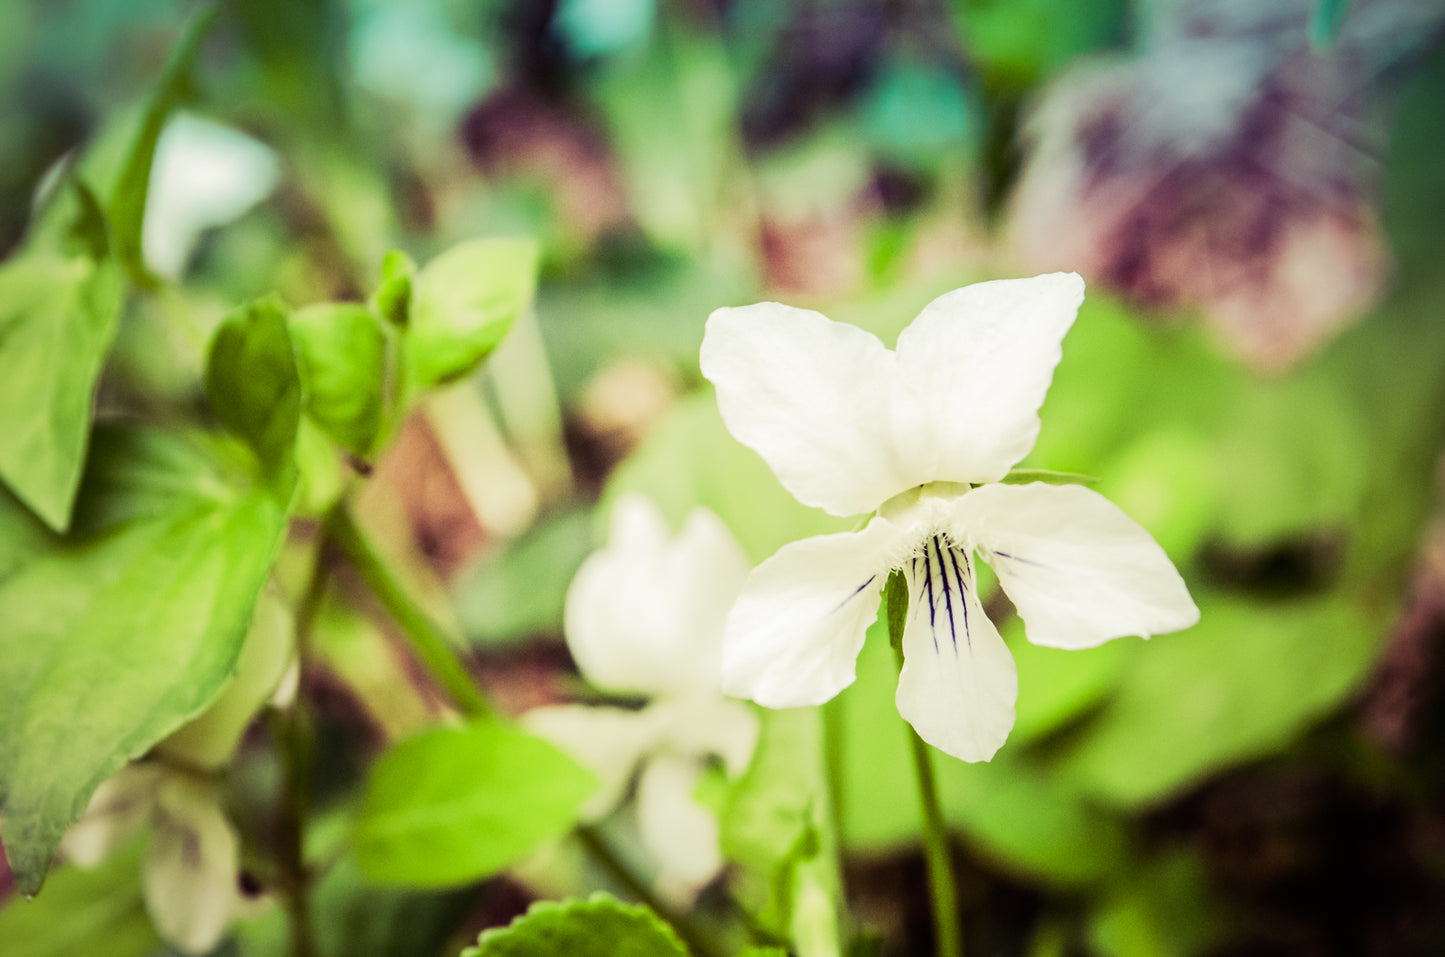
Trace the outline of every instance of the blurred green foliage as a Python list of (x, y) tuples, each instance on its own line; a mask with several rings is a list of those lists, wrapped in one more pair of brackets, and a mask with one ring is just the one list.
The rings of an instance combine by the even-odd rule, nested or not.
[[(921, 3), (446, 2), (229, 0), (209, 16), (181, 0), (76, 0), (0, 7), (0, 481), (0, 791), (5, 847), (20, 892), (36, 891), (63, 833), (100, 782), (199, 714), (223, 691), (285, 537), (305, 556), (314, 522), (422, 433), (459, 492), (396, 481), (362, 511), (436, 616), (507, 702), (535, 703), (574, 681), (557, 649), (567, 584), (624, 491), (647, 493), (675, 526), (698, 504), (717, 512), (756, 562), (791, 540), (850, 526), (797, 504), (723, 426), (695, 360), (709, 310), (764, 298), (795, 301), (892, 338), (938, 292), (1013, 270), (998, 250), (1028, 102), (1089, 55), (1127, 56), (1165, 5), (1115, 0)], [(1441, 279), (1445, 55), (1422, 39), (1369, 87), (1393, 103), (1384, 148), (1369, 156), (1393, 269), (1386, 294), (1361, 320), (1291, 369), (1263, 374), (1239, 365), (1187, 314), (1160, 316), (1095, 284), (1064, 348), (1028, 466), (1081, 473), (1153, 533), (1183, 572), (1204, 615), (1191, 632), (1067, 653), (1031, 646), (1006, 607), (999, 622), (1020, 671), (1017, 727), (993, 763), (937, 762), (945, 812), (970, 877), (963, 907), (975, 950), (1129, 957), (1258, 948), (1271, 920), (1333, 946), (1426, 947), (1445, 933), (1424, 902), (1442, 894), (1438, 853), (1419, 836), (1440, 824), (1438, 663), (1411, 675), (1417, 737), (1391, 746), (1363, 718), (1407, 602), (1423, 536), (1438, 508), (1445, 397), (1445, 282)], [(322, 753), (301, 775), (343, 851), (275, 847), (282, 807), (255, 807), (242, 866), (278, 894), (309, 873), (317, 954), (451, 954), (522, 908), (503, 880), (467, 890), (568, 828), (588, 786), (574, 762), (499, 723), (414, 731), (441, 711), (434, 687), (362, 616), (375, 609), (340, 575), (300, 626), (309, 658), (301, 689)], [(893, 954), (923, 947), (914, 900), (851, 911), (876, 873), (917, 875), (918, 812), (885, 628), (872, 628), (853, 686), (823, 712), (767, 712), (753, 768), (714, 797), (732, 873), (697, 904), (695, 918), (794, 941), (799, 920), (841, 912), (848, 935), (878, 923)], [(165, 123), (181, 106), (248, 133), (280, 157), (281, 185), (247, 213), (201, 236), (178, 284), (146, 267), (142, 215)], [(62, 865), (34, 903), (6, 900), (0, 918), (6, 954), (156, 953), (129, 850), (90, 873)], [(600, 900), (537, 910), (473, 952), (529, 954), (579, 935), (610, 952), (677, 953), (682, 947), (650, 912)], [(1310, 869), (1222, 860), (1207, 801), (1247, 817), (1251, 777), (1325, 782), (1259, 827)], [(1382, 895), (1339, 917), (1329, 876), (1355, 867), (1346, 833), (1384, 818)], [(513, 521), (484, 522), (462, 572), (443, 585), (437, 545), (407, 531), (431, 507), (437, 540), (474, 521), (480, 501)], [(220, 953), (278, 954), (291, 932), (282, 910), (242, 922)], [(1300, 20), (1318, 56), (1331, 56), (1356, 4), (1317, 2)], [(284, 791), (281, 760), (235, 766), (235, 795)], [(612, 400), (604, 374), (638, 355), (664, 371), (655, 403), (635, 373)], [(450, 442), (431, 392), (453, 382), (451, 400), (487, 428)], [(310, 585), (281, 565), (277, 587), (300, 610)], [(533, 321), (541, 346), (530, 360), (503, 337)], [(1310, 829), (1310, 800), (1344, 808), (1329, 828)], [(559, 864), (556, 884), (578, 889), (591, 872)], [(1293, 896), (1279, 888), (1307, 876), (1326, 889)]]

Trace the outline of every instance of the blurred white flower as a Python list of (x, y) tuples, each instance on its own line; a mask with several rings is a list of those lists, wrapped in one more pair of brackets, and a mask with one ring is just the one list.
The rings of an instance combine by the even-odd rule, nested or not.
[(178, 113), (165, 127), (157, 143), (146, 202), (142, 241), (145, 262), (156, 273), (172, 280), (179, 279), (198, 240), (205, 230), (232, 222), (271, 193), (277, 184), (279, 173), (278, 159), (270, 148), (239, 131), (187, 113)]
[(79, 867), (92, 867), (145, 827), (151, 831), (141, 874), (146, 907), (160, 936), (171, 946), (190, 954), (206, 953), (218, 944), (233, 918), (251, 915), (269, 906), (269, 899), (241, 892), (237, 835), (221, 809), (218, 782), (153, 761), (130, 764), (98, 787), (82, 819), (70, 828), (62, 844), (63, 853)]
[(757, 736), (757, 717), (745, 706), (722, 697), (720, 670), (723, 621), (747, 574), (749, 561), (724, 524), (707, 509), (694, 509), (675, 538), (653, 503), (638, 495), (624, 495), (614, 506), (608, 545), (586, 559), (569, 589), (565, 611), (566, 639), (582, 675), (599, 688), (616, 694), (649, 696), (653, 701), (640, 710), (573, 704), (535, 708), (522, 717), (524, 726), (565, 748), (598, 775), (601, 786), (583, 809), (584, 819), (599, 820), (618, 807), (635, 775), (639, 839), (658, 865), (658, 890), (674, 901), (688, 903), (723, 865), (715, 814), (693, 797), (708, 759), (718, 758), (729, 775), (739, 775), (748, 762)]
[(1147, 636), (1191, 626), (1199, 614), (1175, 568), (1149, 534), (1100, 495), (1079, 486), (997, 484), (1033, 446), (1041, 425), (1037, 414), (1061, 355), (1061, 343), (1083, 299), (1083, 281), (1074, 273), (969, 285), (934, 300), (899, 337), (895, 353), (865, 330), (775, 302), (717, 310), (709, 318), (701, 354), (702, 373), (715, 384), (722, 418), (734, 436), (761, 455), (798, 500), (839, 516), (877, 510), (862, 530), (814, 537), (786, 545), (754, 571), (727, 620), (723, 652), (723, 691), (774, 708), (822, 704), (854, 681), (856, 660), (891, 571), (903, 572), (911, 595), (896, 702), (901, 714), (929, 744), (966, 761), (989, 760), (1012, 729), (1018, 680), (1012, 656), (980, 605), (972, 556), (975, 549), (991, 564), (1037, 645), (1082, 649), (1128, 633)]

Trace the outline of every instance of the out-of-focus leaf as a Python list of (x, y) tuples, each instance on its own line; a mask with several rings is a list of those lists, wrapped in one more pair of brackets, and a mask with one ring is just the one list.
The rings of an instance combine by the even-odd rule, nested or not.
[(162, 947), (145, 909), (139, 878), (141, 844), (135, 841), (124, 851), (109, 855), (95, 870), (84, 870), (71, 866), (58, 870), (49, 881), (45, 893), (30, 902), (14, 896), (0, 911), (0, 941), (4, 941), (6, 957), (72, 957), (77, 954), (103, 953), (111, 957), (145, 957)]
[(216, 699), (201, 715), (183, 726), (157, 746), (157, 752), (191, 767), (220, 770), (231, 756), (250, 722), (273, 692), (293, 658), (295, 625), (289, 608), (275, 588), (261, 592), (252, 622), (235, 667), (235, 672)]
[(380, 278), (373, 299), (378, 314), (397, 327), (404, 328), (409, 322), (413, 280), (417, 270), (413, 261), (402, 250), (391, 250), (383, 257)]
[(74, 533), (54, 539), (0, 583), (0, 617), (8, 624), (0, 633), (0, 809), (7, 853), (22, 892), (37, 891), (64, 831), (80, 815), (95, 788), (129, 760), (145, 752), (214, 700), (235, 666), (260, 592), (287, 526), (285, 502), (261, 490), (241, 491), (182, 440), (151, 431), (105, 428), (97, 430)]
[[(1061, 885), (1081, 884), (1104, 878), (1124, 860), (1128, 847), (1121, 821), (1095, 806), (1073, 785), (1046, 767), (1017, 752), (1021, 743), (1010, 740), (992, 762), (970, 764), (935, 754), (934, 765), (946, 820), (1006, 867)], [(897, 668), (881, 619), (871, 630), (859, 661), (857, 682), (843, 693), (840, 736), (844, 744), (842, 828), (848, 848), (874, 852), (918, 841), (921, 813), (907, 743), (907, 729), (895, 707)], [(1026, 685), (1027, 677), (1021, 664), (1020, 686)]]
[(1258, 756), (1288, 743), (1307, 723), (1341, 702), (1373, 663), (1383, 626), (1337, 594), (1269, 604), (1195, 590), (1201, 623), (1183, 633), (1160, 636), (1142, 645), (1129, 639), (1130, 661), (1116, 693), (1098, 719), (1081, 734), (1061, 768), (1068, 781), (1111, 803), (1128, 805), (1156, 801), (1225, 766)]
[(565, 512), (539, 523), (499, 554), (483, 561), (460, 576), (454, 590), (459, 623), (469, 639), (484, 644), (510, 643), (537, 634), (561, 634), (565, 596), (572, 579), (591, 547), (590, 514), (581, 510)]
[(684, 30), (680, 23), (665, 22), (660, 29), (661, 36), (636, 55), (617, 59), (594, 87), (627, 182), (629, 206), (650, 237), (661, 246), (699, 248), (719, 235), (718, 225), (730, 200), (724, 185), (730, 168), (740, 157), (737, 130), (735, 83), (726, 53), (718, 37)]
[[(319, 957), (416, 957), (420, 954), (442, 954), (468, 910), (475, 906), (475, 894), (464, 891), (424, 892), (373, 885), (363, 878), (353, 857), (344, 854), (311, 889), (311, 920)], [(272, 957), (286, 952), (289, 944), (288, 920), (283, 908), (273, 907), (260, 917), (239, 924), (236, 935), (239, 953), (245, 957)]]
[(0, 265), (0, 415), (6, 424), (0, 431), (0, 478), (51, 527), (63, 531), (69, 524), (74, 496), (83, 468), (92, 412), (92, 394), (115, 330), (121, 301), (120, 277), (113, 265), (84, 255), (68, 257), (36, 250)]
[(1364, 428), (1355, 411), (1336, 388), (1321, 378), (1298, 374), (1282, 380), (1249, 382), (1225, 399), (1228, 409), (1216, 454), (1224, 473), (1220, 479), (1218, 530), (1230, 543), (1247, 547), (1267, 545), (1287, 537), (1320, 529), (1347, 527), (1355, 523), (1370, 467)]
[(1350, 0), (1315, 0), (1309, 26), (1309, 39), (1311, 47), (1317, 52), (1324, 52), (1329, 50), (1342, 27), (1350, 7)]
[(1121, 41), (1129, 5), (1121, 0), (1012, 0), (1006, 3), (995, 0), (963, 0), (950, 4), (965, 52), (983, 67), (990, 80), (1017, 88), (1027, 87), (1055, 73), (1074, 56)]
[(1019, 671), (1019, 695), (1016, 705), (1016, 724), (1010, 735), (1008, 747), (1016, 747), (1053, 732), (1101, 703), (1117, 684), (1128, 657), (1127, 645), (1115, 640), (1095, 648), (1074, 650), (1041, 647), (1026, 641), (1023, 622), (1015, 616), (1001, 626), (1000, 631), (1007, 640)]
[(427, 264), (415, 277), (403, 350), (406, 388), (412, 393), (453, 381), (473, 371), (501, 341), (519, 313), (528, 308), (534, 297), (539, 250), (532, 240), (484, 238), (457, 245)]
[[(737, 890), (761, 925), (778, 936), (791, 935), (802, 895), (818, 893), (833, 904), (831, 917), (825, 916), (820, 922), (831, 925), (836, 935), (837, 881), (820, 879), (833, 872), (827, 863), (835, 852), (828, 832), (828, 797), (819, 761), (823, 748), (818, 713), (811, 709), (760, 711), (760, 736), (747, 772), (732, 788), (720, 815), (720, 844), (725, 857), (743, 869), (736, 877)], [(804, 918), (808, 923), (819, 923), (811, 914)]]
[(142, 115), (138, 130), (121, 167), (110, 202), (109, 210), (117, 258), (138, 285), (154, 287), (158, 283), (145, 264), (142, 247), (143, 222), (156, 146), (170, 112), (190, 94), (192, 70), (203, 39), (216, 18), (220, 7), (209, 3), (197, 10), (170, 56)]
[(1207, 441), (1183, 428), (1165, 428), (1145, 433), (1127, 445), (1107, 463), (1097, 490), (1148, 531), (1178, 565), (1186, 561), (1198, 548), (1211, 526), (1225, 476), (1221, 475), (1215, 451)]
[(273, 300), (260, 300), (242, 308), (223, 322), (212, 339), (205, 376), (206, 392), (218, 419), (254, 449), (268, 478), (282, 483), (295, 480), (295, 446), (302, 400), (302, 388), (284, 309)]
[(1122, 873), (1122, 882), (1108, 892), (1088, 921), (1088, 938), (1093, 952), (1101, 957), (1155, 957), (1166, 954), (1182, 957), (1209, 952), (1229, 926), (1211, 893), (1200, 861), (1189, 852), (1177, 852)]
[(978, 120), (963, 84), (963, 73), (951, 65), (904, 58), (887, 62), (875, 81), (863, 108), (863, 124), (868, 144), (878, 155), (891, 162), (910, 166), (966, 151), (978, 137)]
[(578, 807), (596, 786), (593, 776), (550, 743), (498, 722), (480, 721), (469, 725), (428, 730), (400, 743), (378, 761), (371, 774), (355, 831), (355, 851), (363, 873), (371, 880), (425, 887), (440, 887), (481, 879), (509, 866), (548, 839), (561, 835), (575, 823)]
[(326, 302), (298, 310), (292, 315), (290, 329), (308, 413), (343, 447), (363, 457), (369, 454), (382, 422), (384, 377), (386, 370), (386, 339), (373, 313), (362, 305)]
[(554, 957), (560, 953), (571, 957), (688, 957), (689, 952), (671, 927), (645, 906), (624, 904), (601, 892), (588, 899), (537, 903), (508, 927), (483, 931), (476, 946), (463, 951), (461, 957)]

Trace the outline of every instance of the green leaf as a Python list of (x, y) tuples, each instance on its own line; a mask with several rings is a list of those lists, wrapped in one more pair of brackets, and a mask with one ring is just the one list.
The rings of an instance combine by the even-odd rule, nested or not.
[(1350, 6), (1349, 0), (1315, 0), (1309, 24), (1309, 40), (1312, 49), (1321, 53), (1329, 51), (1340, 31), (1348, 14)]
[(409, 324), (412, 290), (417, 266), (402, 250), (392, 250), (387, 253), (382, 261), (380, 281), (373, 297), (377, 313), (396, 327), (403, 328)]
[(578, 568), (591, 550), (591, 515), (582, 509), (563, 513), (539, 523), (503, 551), (459, 576), (454, 591), (458, 619), (465, 634), (477, 644), (498, 644), (516, 642), (538, 634), (561, 635), (566, 592)]
[(1189, 955), (1211, 953), (1238, 923), (1216, 901), (1204, 865), (1192, 851), (1175, 851), (1167, 855), (1120, 872), (1125, 878), (1108, 892), (1088, 921), (1087, 932), (1091, 952), (1104, 957), (1153, 957), (1160, 954)]
[(384, 379), (386, 371), (386, 339), (373, 313), (362, 305), (325, 302), (294, 312), (290, 327), (308, 413), (343, 447), (363, 458), (370, 453), (382, 421)]
[(760, 710), (760, 735), (749, 768), (731, 791), (719, 820), (719, 839), (725, 857), (739, 866), (736, 882), (737, 892), (762, 926), (781, 937), (790, 933), (802, 866), (823, 856), (828, 799), (818, 760), (823, 741), (816, 709)]
[(1046, 469), (1013, 469), (1000, 481), (1004, 484), (1017, 484), (1042, 483), (1054, 485), (1066, 485), (1071, 484), (1091, 486), (1100, 481), (1095, 477), (1079, 473), (1054, 471)]
[(37, 250), (0, 265), (0, 416), (6, 424), (0, 431), (0, 476), (30, 508), (56, 530), (63, 531), (69, 524), (74, 497), (83, 468), (92, 412), (92, 395), (115, 331), (121, 300), (121, 283), (113, 265), (83, 256), (67, 257)]
[(671, 927), (645, 906), (624, 904), (601, 892), (584, 901), (538, 902), (508, 927), (483, 931), (476, 946), (463, 951), (461, 957), (553, 957), (564, 954), (574, 957), (688, 957), (688, 951)]
[(172, 110), (190, 95), (192, 70), (203, 39), (216, 18), (219, 7), (208, 3), (193, 15), (180, 40), (172, 51), (161, 76), (147, 103), (134, 139), (126, 156), (116, 183), (109, 210), (114, 232), (115, 254), (134, 282), (149, 289), (159, 283), (144, 263), (142, 245), (143, 221), (156, 146), (165, 123)]
[[(1093, 805), (1079, 785), (1024, 755), (1012, 738), (991, 762), (975, 763), (938, 759), (934, 762), (945, 819), (1003, 867), (1060, 885), (1074, 885), (1098, 881), (1120, 866), (1128, 849), (1120, 819)], [(845, 745), (842, 769), (843, 829), (847, 848), (864, 852), (877, 852), (917, 841), (921, 822), (918, 798), (907, 747), (907, 727), (898, 715), (895, 702), (897, 666), (881, 619), (871, 627), (859, 660), (856, 682), (840, 696), (839, 736)], [(1021, 699), (1029, 682), (1028, 657), (1019, 656)]]
[(285, 504), (262, 491), (240, 491), (183, 440), (154, 432), (104, 427), (98, 429), (72, 534), (50, 538), (0, 583), (0, 672), (0, 808), (6, 851), (21, 892), (37, 891), (65, 829), (79, 817), (95, 788), (132, 758), (141, 755), (214, 700), (236, 665), (255, 605), (287, 527)]
[(1369, 670), (1385, 628), (1337, 594), (1268, 604), (1195, 590), (1201, 622), (1187, 632), (1160, 636), (1144, 644), (1129, 640), (1129, 662), (1117, 690), (1097, 720), (1079, 732), (1060, 770), (1071, 784), (1110, 803), (1127, 805), (1158, 801), (1225, 766), (1267, 754), (1291, 741), (1308, 723), (1339, 703)]
[(15, 896), (0, 911), (0, 941), (4, 941), (6, 957), (68, 957), (87, 953), (104, 954), (108, 957), (142, 957), (155, 953), (162, 947), (145, 909), (139, 878), (141, 842), (133, 842), (124, 850), (109, 855), (96, 869), (86, 870), (68, 866), (54, 873), (44, 894), (30, 902)]
[(472, 371), (497, 347), (518, 314), (530, 306), (535, 292), (539, 247), (531, 240), (486, 238), (459, 244), (426, 265), (415, 278), (404, 345), (406, 387), (409, 395), (463, 377)]
[(206, 393), (217, 416), (228, 429), (248, 443), (257, 454), (267, 478), (284, 483), (295, 478), (295, 448), (302, 398), (302, 389), (285, 312), (274, 300), (260, 300), (238, 310), (219, 326), (211, 343), (205, 377)]
[(518, 730), (489, 720), (466, 725), (428, 730), (396, 744), (373, 768), (355, 831), (355, 851), (363, 871), (372, 881), (439, 887), (482, 879), (514, 863), (545, 841), (565, 833), (575, 823), (577, 809), (595, 787), (593, 776), (552, 744)]

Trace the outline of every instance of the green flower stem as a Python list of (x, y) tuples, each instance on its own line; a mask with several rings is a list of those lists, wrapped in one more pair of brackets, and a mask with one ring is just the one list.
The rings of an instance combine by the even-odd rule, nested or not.
[(462, 663), (445, 631), (416, 602), (343, 505), (328, 511), (324, 524), (324, 533), (343, 551), (373, 592), (400, 627), (418, 656), (447, 692), (460, 711), (469, 717), (493, 717), (495, 712)]
[[(281, 755), (282, 797), (278, 825), (278, 871), (289, 928), (289, 957), (315, 957), (318, 948), (311, 921), (310, 894), (312, 873), (305, 859), (305, 831), (309, 808), (309, 784), (314, 764), (315, 736), (303, 695), (298, 688), (295, 700), (283, 709), (269, 709), (266, 714), (268, 729)], [(294, 632), (298, 668), (304, 673), (309, 657), (313, 627), (323, 599), (328, 578), (326, 555), (326, 537), (324, 531), (317, 540), (309, 578), (296, 610)]]
[[(953, 873), (948, 832), (940, 807), (929, 747), (911, 726), (907, 726), (918, 784), (923, 818), (923, 835), (935, 929), (937, 955), (941, 957), (963, 957), (963, 947), (955, 878)], [(902, 573), (893, 572), (886, 586), (887, 616), (889, 636), (900, 672), (904, 662), (902, 639), (907, 613), (909, 596)]]
[(672, 926), (691, 952), (699, 957), (721, 957), (720, 952), (681, 915), (660, 900), (647, 884), (632, 871), (597, 828), (591, 825), (579, 824), (574, 833), (590, 857), (596, 862), (634, 898), (652, 910)]

